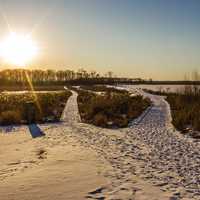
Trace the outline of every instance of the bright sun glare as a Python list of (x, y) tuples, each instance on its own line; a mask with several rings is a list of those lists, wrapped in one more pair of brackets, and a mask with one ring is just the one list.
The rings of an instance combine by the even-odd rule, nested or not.
[(23, 67), (32, 59), (37, 55), (38, 51), (38, 49), (36, 45), (30, 37), (23, 35), (19, 35), (13, 32), (4, 40), (0, 43), (0, 56), (7, 62), (14, 65), (19, 67)]

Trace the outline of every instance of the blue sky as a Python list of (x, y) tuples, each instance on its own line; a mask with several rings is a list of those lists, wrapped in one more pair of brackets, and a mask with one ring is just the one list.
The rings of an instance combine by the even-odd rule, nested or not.
[(32, 32), (32, 37), (38, 44), (40, 51), (38, 55), (30, 65), (35, 67), (40, 67), (58, 69), (70, 68), (75, 70), (81, 67), (91, 70), (93, 69), (104, 73), (110, 70), (114, 71), (116, 75), (135, 77), (149, 78), (167, 80), (183, 79), (184, 74), (200, 68), (200, 42), (199, 38), (200, 32), (200, 0), (55, 0), (0, 0), (1, 17), (0, 18), (0, 39), (4, 37), (8, 32), (7, 23), (9, 23), (13, 31), (23, 33)]

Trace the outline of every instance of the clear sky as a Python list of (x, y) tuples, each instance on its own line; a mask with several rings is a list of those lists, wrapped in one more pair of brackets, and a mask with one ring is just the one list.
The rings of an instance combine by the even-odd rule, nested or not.
[(123, 76), (149, 78), (167, 80), (183, 79), (185, 73), (190, 72), (195, 69), (200, 69), (200, 0), (0, 0), (0, 39), (4, 37), (9, 31), (7, 24), (9, 24), (12, 30), (18, 33), (27, 33), (32, 32), (32, 36), (40, 48), (39, 54), (30, 65), (39, 68), (63, 69), (68, 68), (76, 70), (81, 67), (91, 70), (93, 69), (102, 73), (111, 70), (116, 74)]

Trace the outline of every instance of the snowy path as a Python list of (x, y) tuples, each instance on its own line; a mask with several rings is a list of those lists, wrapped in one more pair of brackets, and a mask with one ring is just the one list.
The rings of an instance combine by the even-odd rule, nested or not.
[(169, 108), (169, 106), (166, 102), (163, 97), (147, 94), (144, 93), (144, 95), (149, 97), (153, 102), (154, 106), (151, 110), (141, 122), (141, 123), (137, 125), (130, 128), (127, 132), (130, 137), (135, 137), (145, 144), (148, 148), (150, 150), (149, 155), (149, 159), (146, 160), (146, 165), (142, 172), (149, 175), (153, 180), (157, 181), (161, 180), (166, 187), (166, 189), (173, 189), (192, 198), (200, 199), (200, 143), (193, 140), (193, 139), (184, 137), (179, 133), (173, 129), (170, 123), (171, 119)]
[[(51, 155), (51, 149), (56, 158), (61, 154), (57, 153), (60, 148), (64, 148), (69, 144), (70, 138), (80, 143), (73, 142), (73, 146), (81, 144), (87, 152), (82, 159), (85, 160), (91, 160), (90, 152), (90, 148), (98, 153), (100, 164), (98, 169), (111, 183), (107, 185), (101, 185), (94, 191), (88, 191), (87, 199), (138, 200), (200, 200), (200, 143), (190, 138), (186, 138), (176, 131), (175, 131), (170, 122), (171, 120), (169, 106), (166, 102), (163, 97), (151, 95), (138, 90), (137, 92), (152, 99), (154, 104), (144, 116), (141, 121), (136, 119), (137, 123), (133, 123), (129, 128), (115, 130), (99, 128), (92, 125), (81, 123), (77, 104), (77, 93), (72, 91), (72, 95), (69, 99), (63, 113), (62, 118), (63, 123), (40, 125), (40, 128), (46, 133), (46, 137), (39, 138), (38, 140), (32, 140), (24, 127), (20, 128), (21, 134), (11, 136), (16, 138), (22, 137), (23, 143), (32, 148), (27, 148), (30, 152), (30, 156), (24, 160), (36, 159), (36, 164), (26, 164), (27, 169), (34, 167), (39, 162), (43, 163), (44, 161), (40, 159), (32, 158), (32, 153), (35, 146), (44, 148), (48, 151), (48, 155)], [(131, 91), (136, 89), (128, 85), (127, 89)], [(65, 156), (68, 152), (64, 152), (62, 159), (66, 159)], [(23, 167), (23, 161), (18, 167)], [(64, 170), (68, 163), (61, 168)], [(110, 169), (106, 168), (108, 162)], [(76, 168), (81, 170), (81, 166)]]
[(68, 100), (68, 101), (61, 117), (61, 121), (69, 123), (80, 122), (80, 117), (77, 104), (77, 96), (78, 96), (76, 92), (72, 91), (71, 90), (72, 94)]
[[(113, 130), (98, 128), (91, 125), (80, 123), (73, 123), (71, 127), (74, 135), (83, 145), (92, 147), (94, 149), (112, 165), (113, 169), (106, 174), (107, 177), (111, 178), (112, 184), (100, 192), (105, 197), (127, 199), (141, 199), (144, 197), (148, 198), (152, 200), (157, 199), (200, 199), (200, 144), (182, 136), (174, 130), (170, 124), (170, 113), (168, 104), (165, 102), (163, 97), (156, 96), (144, 93), (144, 95), (149, 97), (153, 101), (154, 105), (140, 122), (125, 129)], [(69, 100), (68, 104), (70, 110), (74, 110), (77, 117), (77, 104)], [(159, 193), (156, 188), (163, 191), (164, 194)], [(75, 93), (71, 100), (75, 100), (76, 96)], [(73, 119), (73, 116), (69, 116), (65, 118)], [(132, 90), (130, 86), (129, 90)], [(153, 195), (155, 191), (155, 196)]]

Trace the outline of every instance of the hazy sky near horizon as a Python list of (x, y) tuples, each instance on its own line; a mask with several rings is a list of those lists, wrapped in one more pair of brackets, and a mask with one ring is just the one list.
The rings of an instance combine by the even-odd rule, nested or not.
[[(90, 70), (94, 70), (104, 73), (111, 70), (116, 74), (123, 76), (149, 78), (167, 80), (183, 79), (185, 73), (190, 72), (195, 69), (200, 69), (200, 11), (200, 0), (0, 0), (0, 40), (9, 34), (8, 23), (13, 32), (26, 34), (31, 32), (33, 40), (38, 44), (40, 51), (29, 66), (41, 67), (39, 68), (65, 69), (71, 69), (76, 70), (82, 67)], [(4, 67), (2, 61), (0, 66)]]

